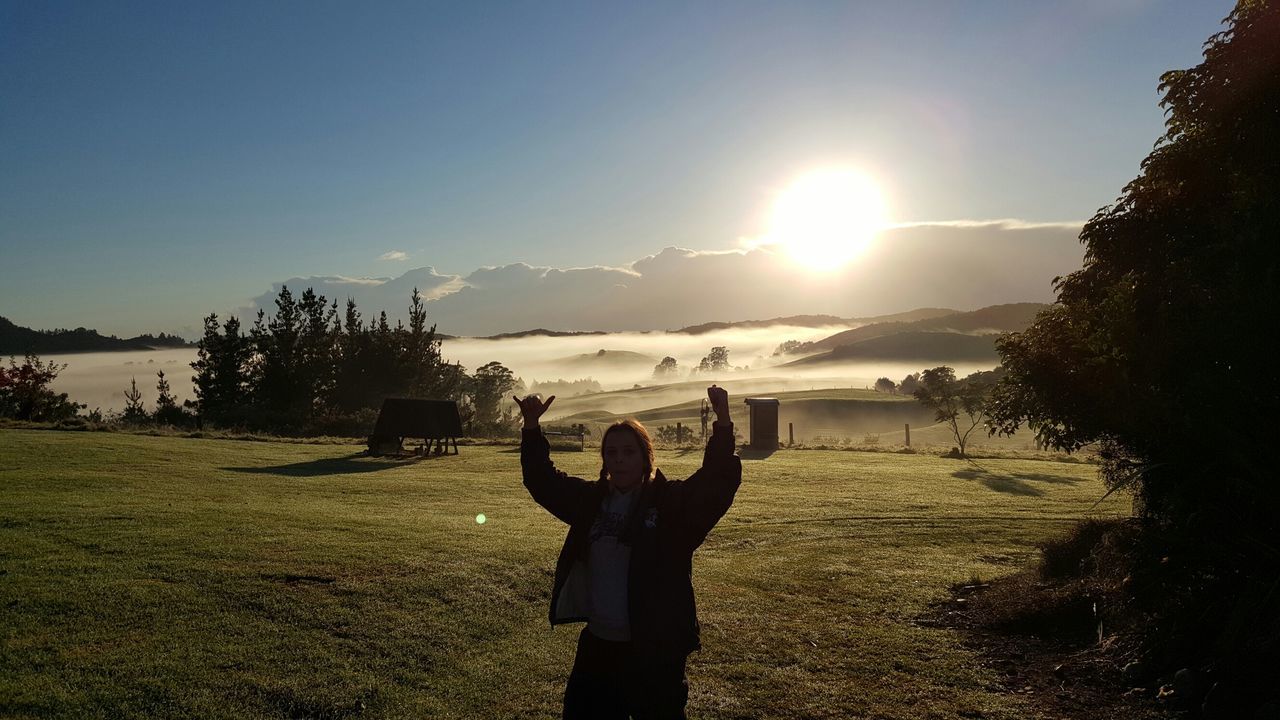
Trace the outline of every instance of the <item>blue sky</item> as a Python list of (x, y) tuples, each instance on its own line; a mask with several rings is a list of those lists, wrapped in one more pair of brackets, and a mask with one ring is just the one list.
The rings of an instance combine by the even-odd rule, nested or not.
[[(1232, 4), (1218, 0), (1036, 2), (700, 3), (63, 3), (1, 1), (0, 16), (0, 315), (37, 328), (87, 326), (123, 335), (198, 327), (201, 315), (242, 307), (284, 279), (308, 276), (393, 277), (423, 265), (463, 278), (481, 266), (626, 266), (669, 245), (697, 251), (727, 250), (762, 230), (772, 194), (808, 167), (837, 164), (863, 168), (880, 180), (896, 222), (1015, 219), (1031, 222), (1081, 221), (1115, 198), (1162, 129), (1156, 86), (1161, 71), (1193, 65)], [(378, 259), (392, 250), (406, 254), (400, 262)]]

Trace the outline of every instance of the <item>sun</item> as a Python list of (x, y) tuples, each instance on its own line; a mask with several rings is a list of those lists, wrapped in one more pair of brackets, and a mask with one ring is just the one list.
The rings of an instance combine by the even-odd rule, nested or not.
[(869, 176), (856, 170), (842, 169), (828, 169), (810, 172), (797, 179), (778, 196), (773, 207), (769, 237), (769, 242), (780, 246), (793, 261), (813, 271), (834, 271), (860, 255), (887, 223), (884, 199), (879, 187)]

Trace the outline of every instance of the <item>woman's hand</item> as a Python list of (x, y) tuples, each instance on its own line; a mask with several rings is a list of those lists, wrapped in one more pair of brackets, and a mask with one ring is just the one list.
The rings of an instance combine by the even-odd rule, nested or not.
[(726, 424), (731, 423), (729, 409), (728, 394), (726, 390), (713, 384), (707, 390), (708, 397), (712, 408), (717, 416), (716, 422), (720, 424)]
[(549, 407), (554, 399), (554, 395), (548, 397), (544, 403), (537, 395), (528, 395), (523, 399), (513, 395), (513, 399), (520, 408), (523, 419), (523, 426), (527, 429), (537, 428), (539, 424), (539, 419)]

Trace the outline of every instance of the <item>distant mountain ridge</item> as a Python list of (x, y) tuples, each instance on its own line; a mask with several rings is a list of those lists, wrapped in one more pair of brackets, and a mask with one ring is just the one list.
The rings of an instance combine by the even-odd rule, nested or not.
[(854, 361), (941, 361), (1000, 362), (994, 341), (1001, 333), (1025, 331), (1039, 312), (1050, 306), (1040, 303), (1015, 303), (985, 307), (974, 311), (923, 319), (912, 322), (885, 322), (868, 325), (840, 332), (818, 341), (802, 344), (788, 354), (807, 356), (782, 366), (805, 366)]
[(823, 327), (835, 325), (863, 325), (894, 322), (907, 323), (951, 316), (963, 313), (954, 309), (938, 308), (919, 308), (913, 310), (888, 315), (863, 318), (843, 318), (836, 316), (820, 314), (779, 317), (767, 320), (755, 320), (731, 322), (711, 322), (685, 327), (669, 333), (699, 334), (733, 328), (757, 328), (784, 325), (802, 327)]
[[(497, 340), (520, 338), (534, 336), (557, 337), (571, 337), (593, 335), (605, 335), (610, 333), (603, 331), (555, 331), (542, 328), (478, 337), (474, 339)], [(447, 339), (452, 339), (456, 336), (440, 336)]]
[(895, 321), (874, 323), (838, 333), (804, 347), (797, 352), (826, 351), (878, 337), (910, 332), (945, 332), (965, 334), (992, 334), (1023, 331), (1030, 325), (1037, 313), (1050, 306), (1040, 303), (1015, 303), (990, 306), (968, 312), (958, 312), (948, 315), (921, 319), (909, 322)]
[(195, 345), (180, 337), (161, 333), (157, 336), (146, 334), (126, 339), (101, 335), (95, 330), (80, 327), (73, 330), (59, 329), (49, 331), (35, 330), (17, 325), (5, 317), (0, 316), (0, 356), (34, 354), (54, 354), (111, 351), (124, 351), (190, 347)]
[(875, 337), (854, 343), (841, 345), (829, 351), (786, 363), (781, 367), (791, 367), (817, 365), (829, 363), (863, 361), (909, 361), (986, 362), (999, 363), (999, 357), (994, 342), (997, 334), (976, 335), (946, 332), (910, 331)]

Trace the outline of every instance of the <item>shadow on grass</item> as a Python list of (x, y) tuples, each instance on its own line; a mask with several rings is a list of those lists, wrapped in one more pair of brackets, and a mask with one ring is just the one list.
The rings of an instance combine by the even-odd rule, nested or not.
[(775, 453), (777, 450), (769, 449), (753, 449), (748, 446), (739, 449), (739, 456), (744, 460), (761, 460), (766, 459)]
[(312, 477), (342, 474), (356, 474), (374, 472), (403, 467), (432, 459), (438, 456), (410, 456), (394, 458), (368, 457), (363, 451), (342, 457), (322, 459), (282, 465), (253, 467), (225, 467), (220, 469), (227, 471), (254, 474), (269, 474), (293, 477)]
[(976, 480), (987, 488), (997, 492), (1027, 496), (1043, 496), (1046, 491), (1033, 485), (1033, 482), (1053, 484), (1076, 484), (1080, 482), (1079, 478), (1044, 473), (1018, 472), (1000, 475), (975, 465), (976, 469), (957, 470), (952, 473), (952, 477), (967, 480)]

